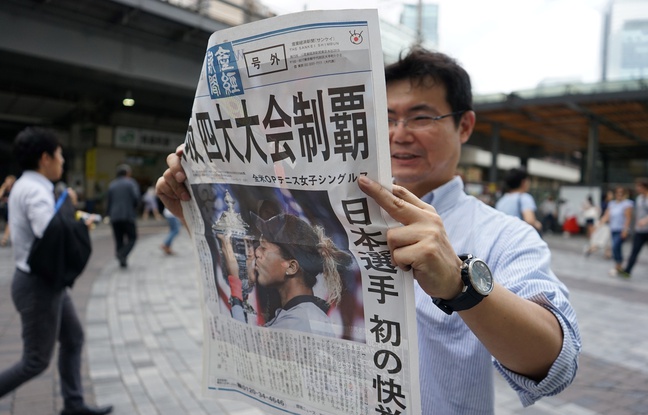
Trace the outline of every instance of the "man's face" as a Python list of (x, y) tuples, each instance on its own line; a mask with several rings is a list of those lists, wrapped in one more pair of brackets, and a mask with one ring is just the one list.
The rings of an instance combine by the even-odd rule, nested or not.
[(54, 182), (59, 180), (62, 177), (64, 160), (61, 147), (58, 147), (52, 156), (46, 153), (41, 156), (41, 163), (40, 165), (44, 176), (48, 178), (49, 180)]
[(257, 276), (256, 280), (258, 284), (265, 287), (274, 286), (279, 286), (284, 282), (289, 265), (289, 261), (284, 259), (281, 255), (280, 247), (261, 238), (259, 246), (255, 249), (255, 269), (257, 272)]
[[(475, 120), (474, 112), (468, 111), (463, 114), (459, 126), (455, 126), (453, 117), (447, 117), (437, 121), (430, 127), (419, 130), (413, 130), (405, 126), (402, 122), (390, 129), (390, 147), (392, 171), (396, 184), (403, 186), (419, 197), (451, 180), (455, 174), (460, 154), (461, 145), (467, 141), (472, 131)], [(452, 110), (446, 99), (445, 86), (437, 84), (425, 87), (414, 87), (408, 79), (388, 83), (387, 88), (388, 115), (390, 119), (405, 119), (415, 116), (439, 116), (449, 114)]]

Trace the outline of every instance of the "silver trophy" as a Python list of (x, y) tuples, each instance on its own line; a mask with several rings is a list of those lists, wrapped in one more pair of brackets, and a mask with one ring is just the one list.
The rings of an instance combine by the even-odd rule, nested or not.
[(222, 257), (224, 256), (218, 235), (229, 236), (237, 263), (239, 268), (239, 277), (242, 283), (243, 299), (243, 306), (246, 313), (251, 314), (257, 314), (247, 300), (249, 294), (253, 287), (248, 278), (246, 244), (252, 244), (253, 239), (248, 233), (249, 225), (243, 221), (239, 213), (235, 211), (234, 206), (236, 202), (231, 196), (229, 191), (225, 191), (224, 201), (228, 208), (223, 212), (218, 219), (212, 226), (212, 230), (217, 241), (219, 241), (219, 249)]

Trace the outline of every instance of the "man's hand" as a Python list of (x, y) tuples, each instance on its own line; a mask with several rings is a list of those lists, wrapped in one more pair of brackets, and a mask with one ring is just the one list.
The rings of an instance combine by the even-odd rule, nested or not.
[(73, 206), (77, 206), (78, 202), (78, 196), (76, 192), (73, 188), (69, 187), (65, 190), (67, 190), (68, 196)]
[[(543, 380), (562, 348), (562, 331), (557, 319), (549, 310), (535, 303), (520, 297), (495, 282), (495, 287), (489, 296), (476, 307), (457, 313), (470, 329), (498, 361), (511, 370), (535, 380)], [(413, 267), (415, 277), (424, 291), (433, 297), (451, 299), (458, 295), (463, 284), (460, 277), (461, 262), (451, 246), (440, 218), (434, 209), (400, 186), (394, 186), (393, 193), (362, 175), (359, 179), (360, 188), (371, 197), (396, 220), (402, 223), (404, 227), (389, 229), (387, 236), (393, 260), (401, 268)]]
[(403, 187), (393, 185), (393, 193), (365, 176), (360, 176), (359, 182), (360, 189), (375, 200), (389, 215), (405, 226), (389, 229), (387, 233), (387, 240), (394, 264), (405, 270), (413, 269), (414, 276), (423, 290), (430, 296), (446, 299), (451, 299), (457, 296), (463, 287), (460, 270), (461, 262), (451, 245), (440, 217), (434, 208), (421, 200)]
[(181, 201), (186, 201), (190, 200), (190, 194), (185, 184), (186, 176), (183, 168), (181, 164), (181, 159), (184, 149), (184, 144), (178, 146), (175, 152), (168, 155), (167, 160), (168, 169), (164, 172), (163, 176), (158, 179), (156, 185), (156, 193), (160, 199), (173, 215), (184, 221), (183, 210), (182, 212)]

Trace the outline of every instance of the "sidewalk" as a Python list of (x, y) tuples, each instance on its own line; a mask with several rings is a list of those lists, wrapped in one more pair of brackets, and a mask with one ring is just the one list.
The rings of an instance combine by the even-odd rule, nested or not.
[[(648, 414), (648, 250), (643, 250), (629, 280), (609, 276), (608, 271), (613, 268), (612, 260), (604, 259), (601, 252), (586, 258), (582, 253), (587, 240), (583, 237), (565, 238), (548, 234), (545, 238), (552, 250), (552, 269), (569, 288), (571, 301), (577, 312), (583, 345), (578, 374), (573, 384), (556, 397), (545, 398), (527, 409), (521, 409), (516, 397), (502, 380), (498, 379), (496, 390), (496, 414), (501, 415), (525, 414), (542, 415), (631, 415)], [(631, 243), (624, 243), (624, 259), (628, 257), (631, 247)]]
[[(110, 229), (103, 224), (93, 232), (94, 252), (87, 270), (74, 288), (73, 296), (80, 315), (86, 322), (86, 348), (85, 381), (88, 399), (99, 404), (114, 404), (116, 415), (193, 414), (208, 415), (262, 415), (261, 411), (235, 401), (217, 401), (200, 397), (202, 369), (202, 320), (193, 251), (187, 233), (183, 230), (174, 243), (175, 256), (165, 256), (159, 247), (166, 231), (166, 223), (150, 221), (138, 225), (140, 237), (126, 269), (120, 269), (114, 257)], [(585, 239), (549, 235), (545, 238), (552, 248), (554, 272), (570, 287), (572, 301), (577, 311), (584, 345), (578, 375), (573, 385), (556, 397), (546, 398), (526, 409), (522, 408), (516, 396), (498, 375), (496, 383), (496, 414), (501, 415), (527, 414), (542, 415), (648, 414), (648, 258), (645, 248), (629, 281), (607, 275), (613, 263), (596, 254), (586, 258), (581, 254)], [(0, 415), (41, 415), (57, 414), (61, 407), (54, 363), (47, 372), (0, 400)], [(9, 249), (0, 249), (0, 368), (6, 367), (17, 359), (21, 349), (19, 321), (10, 298), (10, 282), (14, 269)], [(631, 246), (626, 244), (626, 256)]]

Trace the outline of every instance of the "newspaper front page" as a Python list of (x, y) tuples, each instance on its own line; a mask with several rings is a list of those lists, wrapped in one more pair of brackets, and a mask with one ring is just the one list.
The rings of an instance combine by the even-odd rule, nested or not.
[(193, 199), (182, 206), (195, 243), (202, 294), (204, 323), (204, 390), (218, 398), (244, 400), (272, 414), (420, 414), (417, 339), (412, 275), (392, 266), (386, 240), (386, 229), (398, 225), (358, 188), (357, 179), (364, 174), (388, 187), (391, 181), (384, 74), (377, 12), (373, 10), (344, 10), (340, 11), (311, 11), (276, 17), (214, 33), (210, 38), (187, 132), (183, 162)]

